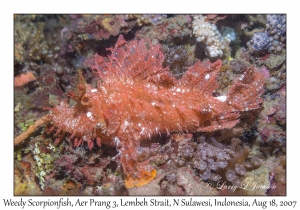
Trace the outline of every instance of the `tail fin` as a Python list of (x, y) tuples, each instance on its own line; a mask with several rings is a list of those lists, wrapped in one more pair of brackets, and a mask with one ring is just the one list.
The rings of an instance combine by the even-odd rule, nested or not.
[(260, 103), (262, 102), (261, 95), (263, 94), (264, 90), (264, 79), (263, 74), (255, 70), (254, 65), (252, 65), (252, 66), (248, 68), (244, 74), (237, 80), (229, 90), (227, 97), (228, 104), (233, 107), (233, 111), (247, 111), (256, 109), (260, 108)]

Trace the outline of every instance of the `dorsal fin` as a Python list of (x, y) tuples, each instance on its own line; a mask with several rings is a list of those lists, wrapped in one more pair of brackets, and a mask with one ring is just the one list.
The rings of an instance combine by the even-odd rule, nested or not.
[(107, 50), (111, 51), (111, 55), (106, 59), (98, 55), (94, 55), (94, 61), (95, 65), (92, 65), (91, 68), (97, 71), (102, 79), (118, 76), (119, 77), (130, 77), (134, 80), (144, 80), (160, 82), (167, 81), (173, 81), (173, 78), (170, 74), (168, 68), (162, 68), (162, 64), (164, 60), (164, 56), (160, 48), (159, 44), (153, 46), (150, 42), (143, 39), (139, 41), (135, 40), (128, 43), (123, 37), (124, 36), (120, 35), (116, 44), (114, 48), (108, 48)]
[(206, 92), (210, 95), (214, 90), (218, 88), (218, 85), (216, 77), (218, 72), (220, 69), (222, 65), (222, 60), (218, 59), (216, 62), (212, 63), (208, 60), (203, 62), (199, 61), (198, 61), (192, 66), (191, 66), (183, 76), (179, 82), (181, 85), (188, 86), (197, 87)]

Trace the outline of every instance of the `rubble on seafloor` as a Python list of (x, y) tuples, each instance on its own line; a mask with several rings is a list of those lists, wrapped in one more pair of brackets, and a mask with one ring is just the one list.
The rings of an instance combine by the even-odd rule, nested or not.
[[(16, 14), (14, 18), (14, 75), (16, 83), (14, 93), (14, 137), (18, 136), (29, 128), (36, 120), (49, 113), (49, 109), (63, 102), (71, 106), (76, 105), (76, 100), (69, 97), (71, 90), (80, 89), (79, 68), (86, 83), (96, 88), (99, 82), (91, 65), (101, 69), (101, 61), (97, 64), (93, 63), (95, 53), (107, 59), (112, 55), (105, 49), (114, 47), (120, 34), (128, 42), (136, 40), (149, 40), (152, 45), (160, 44), (164, 59), (161, 66), (170, 69), (172, 75), (179, 80), (198, 60), (215, 62), (219, 58), (223, 64), (216, 76), (218, 87), (212, 95), (219, 98), (227, 94), (231, 87), (252, 66), (263, 76), (264, 86), (260, 108), (241, 112), (240, 122), (230, 129), (213, 130), (209, 132), (190, 132), (158, 133), (139, 142), (139, 148), (135, 151), (137, 163), (147, 162), (148, 166), (154, 169), (155, 173), (145, 175), (145, 182), (136, 184), (137, 177), (128, 177), (123, 168), (118, 145), (96, 144), (92, 147), (87, 143), (82, 143), (75, 147), (72, 141), (57, 130), (51, 131), (52, 125), (44, 125), (35, 130), (28, 138), (14, 147), (14, 195), (21, 195), (217, 195), (286, 195), (286, 19), (285, 15), (237, 15), (159, 15), (121, 15), (49, 15), (26, 15)], [(268, 187), (253, 190), (247, 190), (256, 182)], [(110, 123), (99, 122), (99, 126), (106, 126)]]

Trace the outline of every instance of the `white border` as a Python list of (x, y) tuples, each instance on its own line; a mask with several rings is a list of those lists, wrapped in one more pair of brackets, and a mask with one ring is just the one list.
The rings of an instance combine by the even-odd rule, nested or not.
[[(299, 11), (295, 8), (299, 8), (296, 4), (292, 2), (273, 0), (264, 1), (260, 0), (242, 1), (238, 0), (222, 1), (217, 0), (207, 1), (165, 0), (135, 1), (118, 0), (94, 1), (59, 1), (55, 0), (47, 1), (28, 0), (23, 1), (19, 0), (6, 3), (2, 0), (0, 4), (1, 12), (0, 20), (1, 38), (0, 52), (1, 92), (1, 118), (0, 122), (2, 134), (1, 137), (1, 156), (0, 201), (1, 210), (3, 207), (3, 198), (11, 198), (18, 201), (22, 197), (13, 197), (13, 93), (13, 13), (20, 13), (109, 13), (113, 14), (118, 13), (191, 13), (280, 13), (287, 13), (287, 122), (287, 157), (288, 161), (287, 166), (287, 197), (258, 197), (259, 200), (271, 200), (275, 198), (277, 202), (284, 200), (290, 201), (297, 200), (299, 185), (298, 177), (300, 173), (299, 161), (299, 141), (297, 133), (299, 129), (298, 122), (300, 118), (299, 110), (300, 104), (298, 87), (300, 75), (299, 76), (300, 68), (298, 62), (300, 61), (299, 44)], [(250, 203), (257, 197), (228, 197), (229, 199), (248, 200)], [(98, 197), (97, 199), (119, 200), (121, 197)], [(25, 197), (24, 199), (34, 198), (37, 200), (47, 200), (49, 197)], [(209, 197), (196, 197), (199, 199), (209, 199)], [(126, 200), (132, 200), (134, 197), (125, 197)], [(127, 209), (139, 209), (137, 208), (127, 207)], [(71, 197), (74, 201), (78, 197)], [(222, 207), (228, 209), (234, 207)], [(89, 199), (84, 197), (79, 197), (83, 199)], [(298, 202), (296, 209), (300, 206)], [(20, 207), (16, 207), (13, 209), (20, 209)], [(57, 209), (56, 207), (46, 209)], [(217, 197), (210, 197), (211, 200)], [(222, 196), (219, 200), (225, 199)], [(147, 209), (154, 208), (148, 206)], [(74, 209), (83, 209), (79, 208), (74, 207)], [(266, 209), (273, 209), (269, 207)]]

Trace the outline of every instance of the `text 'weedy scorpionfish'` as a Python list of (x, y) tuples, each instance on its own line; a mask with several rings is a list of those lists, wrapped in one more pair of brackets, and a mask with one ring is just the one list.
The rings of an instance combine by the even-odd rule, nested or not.
[(69, 94), (77, 103), (72, 108), (67, 102), (63, 101), (51, 109), (52, 122), (59, 132), (70, 133), (69, 139), (74, 139), (74, 147), (87, 142), (89, 149), (93, 148), (94, 144), (100, 145), (104, 144), (116, 146), (124, 172), (126, 176), (125, 187), (141, 186), (151, 181), (156, 175), (156, 170), (149, 166), (149, 161), (137, 162), (137, 150), (140, 145), (140, 140), (164, 133), (169, 134), (175, 132), (207, 132), (234, 127), (239, 121), (240, 112), (258, 109), (262, 101), (260, 97), (263, 92), (264, 79), (262, 74), (251, 66), (230, 88), (226, 95), (214, 97), (212, 93), (218, 88), (216, 76), (223, 63), (220, 59), (213, 63), (209, 61), (204, 62), (198, 61), (188, 69), (181, 79), (176, 80), (171, 74), (168, 68), (162, 68), (164, 57), (160, 49), (160, 45), (153, 45), (145, 40), (128, 42), (120, 35), (114, 48), (107, 48), (112, 53), (107, 57), (102, 57), (96, 54), (93, 58), (90, 66), (99, 76), (98, 88), (94, 88), (85, 82), (80, 72), (79, 75), (79, 83), (76, 91)]

